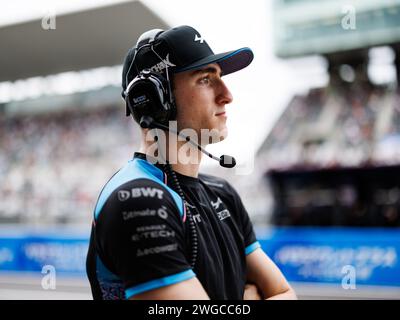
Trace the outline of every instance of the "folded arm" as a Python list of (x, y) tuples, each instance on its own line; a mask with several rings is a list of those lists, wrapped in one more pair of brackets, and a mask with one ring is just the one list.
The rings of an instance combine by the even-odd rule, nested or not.
[(257, 287), (258, 291), (264, 299), (271, 299), (288, 300), (297, 299), (296, 294), (287, 281), (279, 269), (275, 264), (264, 252), (260, 247), (247, 255), (246, 259), (247, 267), (247, 281), (253, 284)]

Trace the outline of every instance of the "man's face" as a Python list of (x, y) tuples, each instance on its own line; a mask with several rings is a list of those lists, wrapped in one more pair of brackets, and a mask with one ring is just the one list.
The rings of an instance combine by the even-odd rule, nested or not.
[(218, 130), (222, 141), (227, 135), (226, 119), (227, 120), (225, 105), (231, 103), (233, 98), (230, 92), (221, 78), (221, 69), (218, 64), (213, 63), (203, 67), (198, 70), (192, 70), (180, 73), (174, 75), (174, 92), (177, 109), (177, 122), (179, 130), (190, 128), (197, 132), (200, 144), (207, 144), (209, 141), (200, 141), (201, 129)]

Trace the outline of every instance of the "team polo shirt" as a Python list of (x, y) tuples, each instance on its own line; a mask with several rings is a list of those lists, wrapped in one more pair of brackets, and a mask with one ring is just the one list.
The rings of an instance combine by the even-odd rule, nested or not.
[(128, 299), (137, 294), (166, 286), (197, 277), (211, 299), (243, 299), (244, 289), (246, 281), (246, 256), (261, 246), (256, 239), (252, 224), (239, 196), (232, 186), (225, 180), (209, 175), (201, 174), (196, 178), (176, 173), (195, 223), (198, 239), (198, 255), (193, 269), (190, 265), (191, 247), (189, 225), (183, 200), (170, 186), (162, 165), (148, 162), (144, 154), (136, 153), (134, 157), (107, 182), (100, 194), (95, 207), (87, 261), (87, 272), (94, 299)]

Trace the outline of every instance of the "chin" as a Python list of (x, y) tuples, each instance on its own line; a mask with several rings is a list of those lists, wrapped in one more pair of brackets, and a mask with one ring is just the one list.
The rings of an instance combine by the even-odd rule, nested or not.
[(220, 142), (226, 139), (228, 135), (228, 130), (226, 126), (222, 126), (222, 128), (214, 128), (210, 130), (209, 131), (210, 134), (208, 139), (205, 135), (205, 141), (208, 141), (207, 145), (208, 144), (212, 144)]
[(227, 138), (228, 134), (228, 128), (225, 126), (220, 130), (221, 134), (221, 141), (225, 140)]

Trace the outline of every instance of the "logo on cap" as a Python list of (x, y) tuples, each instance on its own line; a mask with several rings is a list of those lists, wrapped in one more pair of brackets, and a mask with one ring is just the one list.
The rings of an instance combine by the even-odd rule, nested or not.
[(167, 54), (167, 56), (160, 62), (150, 68), (151, 71), (155, 72), (159, 72), (166, 68), (168, 65), (168, 67), (172, 67), (176, 66), (176, 65), (172, 63), (169, 59), (169, 54)]
[(195, 41), (199, 41), (201, 43), (205, 42), (204, 41), (204, 40), (200, 35), (199, 37), (196, 33), (194, 41), (197, 42)]

